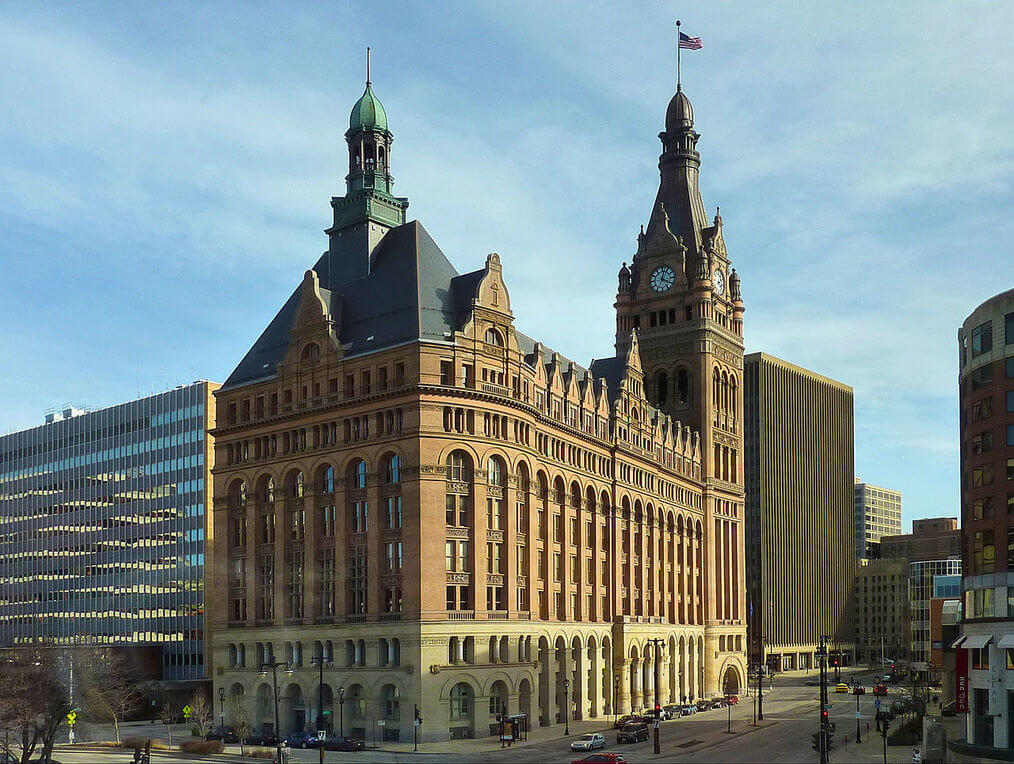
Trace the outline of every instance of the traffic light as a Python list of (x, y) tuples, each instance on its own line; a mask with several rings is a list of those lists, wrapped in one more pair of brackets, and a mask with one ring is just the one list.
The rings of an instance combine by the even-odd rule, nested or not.
[(822, 733), (814, 733), (811, 737), (812, 744), (811, 746), (813, 750), (819, 753), (821, 750), (820, 742)]
[(829, 720), (829, 711), (824, 707), (821, 711), (821, 721), (822, 725), (826, 725)]
[(832, 733), (828, 732), (826, 736), (826, 749), (829, 751), (834, 748), (834, 737)]
[(423, 718), (418, 706), (414, 706), (414, 717), (416, 726), (421, 726), (423, 723)]

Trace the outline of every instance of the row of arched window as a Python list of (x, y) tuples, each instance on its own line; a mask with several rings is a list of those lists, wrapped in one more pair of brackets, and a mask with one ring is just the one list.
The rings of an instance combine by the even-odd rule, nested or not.
[[(283, 490), (279, 491), (274, 477), (269, 475), (262, 476), (258, 479), (254, 496), (259, 504), (268, 504), (284, 498), (304, 498), (312, 490), (304, 472), (296, 468), (288, 472), (283, 481)], [(332, 464), (323, 464), (316, 471), (313, 484), (318, 494), (330, 494), (343, 487)], [(367, 484), (368, 472), (365, 460), (357, 457), (352, 459), (346, 467), (344, 485), (346, 489), (352, 490), (365, 488)], [(401, 480), (402, 466), (400, 455), (389, 453), (380, 459), (379, 478), (382, 485), (398, 484)], [(246, 507), (249, 496), (246, 480), (238, 479), (231, 484), (229, 490), (229, 498), (232, 508)]]

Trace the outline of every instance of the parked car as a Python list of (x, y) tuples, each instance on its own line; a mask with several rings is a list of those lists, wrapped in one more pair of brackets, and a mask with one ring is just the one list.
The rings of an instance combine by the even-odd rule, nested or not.
[(696, 701), (696, 707), (699, 712), (706, 711), (711, 709), (711, 705), (709, 701), (703, 699)]
[(366, 748), (366, 744), (364, 740), (354, 739), (338, 736), (327, 736), (323, 742), (323, 749), (329, 751), (352, 752), (364, 750)]
[(739, 700), (738, 696), (734, 695), (728, 695), (725, 699), (727, 705), (734, 705), (738, 704)]
[(570, 749), (573, 751), (587, 751), (605, 748), (606, 744), (604, 736), (600, 733), (593, 733), (584, 735), (580, 738), (571, 742)]
[(229, 726), (218, 726), (207, 733), (205, 740), (208, 741), (220, 740), (224, 743), (229, 744), (235, 744), (241, 742), (233, 727)]
[(725, 698), (713, 698), (710, 703), (712, 709), (720, 709), (727, 706)]
[(578, 760), (571, 761), (571, 764), (626, 764), (627, 760), (620, 754), (614, 753), (595, 753)]
[(614, 729), (620, 729), (626, 725), (640, 718), (632, 714), (628, 714), (619, 717), (614, 724)]
[(806, 679), (804, 683), (805, 686), (818, 686), (822, 683), (819, 676), (814, 676), (816, 677), (811, 677)]
[(299, 731), (291, 734), (286, 737), (283, 742), (285, 746), (295, 748), (309, 748), (316, 740), (316, 735), (306, 731)]
[(834, 691), (837, 693), (849, 693), (850, 689), (847, 683), (839, 682), (836, 686)]
[(617, 734), (617, 743), (634, 743), (648, 740), (649, 736), (649, 729), (647, 725), (643, 723), (631, 723), (624, 726)]
[(680, 710), (681, 706), (677, 704), (667, 704), (662, 708), (665, 714), (665, 718), (670, 720), (677, 718), (681, 715)]
[(873, 695), (888, 695), (888, 688), (884, 683), (879, 683), (874, 685), (873, 691)]
[(244, 742), (249, 745), (273, 747), (277, 745), (277, 738), (273, 733), (267, 732), (253, 732)]
[(688, 716), (696, 714), (698, 710), (695, 704), (686, 703), (679, 706), (679, 717)]
[(858, 684), (853, 687), (853, 694), (862, 695), (866, 694), (866, 689), (864, 685)]

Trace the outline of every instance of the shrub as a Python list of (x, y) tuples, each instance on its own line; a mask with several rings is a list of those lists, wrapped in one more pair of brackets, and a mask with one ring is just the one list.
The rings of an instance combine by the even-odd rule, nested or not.
[(263, 759), (273, 759), (277, 753), (274, 749), (261, 747), (252, 747), (244, 746), (241, 748), (243, 757)]
[(198, 740), (194, 741), (185, 741), (180, 744), (180, 751), (187, 753), (210, 754), (218, 754), (223, 752), (224, 748), (223, 742), (219, 740), (205, 741)]
[[(129, 737), (123, 739), (119, 745), (120, 747), (132, 750), (139, 747), (144, 750), (149, 741), (147, 738)], [(168, 746), (164, 741), (157, 739), (151, 739), (151, 750), (169, 750)]]
[(920, 743), (922, 738), (922, 717), (917, 715), (906, 718), (893, 729), (889, 731), (888, 737), (887, 741), (888, 745), (916, 745)]

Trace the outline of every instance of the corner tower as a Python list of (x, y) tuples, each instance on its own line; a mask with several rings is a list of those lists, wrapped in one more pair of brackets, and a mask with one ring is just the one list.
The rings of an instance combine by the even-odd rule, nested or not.
[[(699, 186), (700, 158), (692, 104), (679, 85), (666, 110), (659, 167), (660, 183), (646, 228), (642, 228), (631, 263), (620, 267), (616, 311), (616, 354), (625, 353), (636, 328), (647, 398), (660, 410), (700, 433), (706, 542), (705, 591), (706, 653), (720, 655), (730, 644), (739, 645), (745, 632), (743, 440), (743, 306), (740, 277), (732, 268), (724, 240), (721, 213), (708, 220)], [(721, 689), (725, 670), (722, 660), (707, 663), (705, 682), (706, 687)]]
[(345, 136), (348, 147), (348, 173), (346, 177), (347, 191), (345, 196), (331, 198), (334, 217), (333, 226), (325, 231), (329, 237), (328, 287), (333, 288), (340, 284), (369, 274), (372, 254), (377, 245), (390, 229), (405, 223), (408, 198), (394, 197), (390, 161), (393, 135), (389, 129), (386, 111), (372, 89), (368, 48), (366, 88), (363, 94), (353, 107)]

